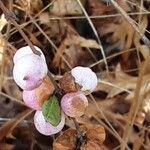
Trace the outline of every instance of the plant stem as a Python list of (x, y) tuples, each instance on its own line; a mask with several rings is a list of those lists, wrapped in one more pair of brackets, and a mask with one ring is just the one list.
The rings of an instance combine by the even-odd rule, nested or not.
[(77, 137), (76, 146), (75, 150), (80, 150), (81, 146), (85, 143), (86, 139), (86, 135), (85, 134), (80, 127), (78, 122), (77, 122), (76, 118), (72, 118), (72, 119), (74, 122), (77, 132)]

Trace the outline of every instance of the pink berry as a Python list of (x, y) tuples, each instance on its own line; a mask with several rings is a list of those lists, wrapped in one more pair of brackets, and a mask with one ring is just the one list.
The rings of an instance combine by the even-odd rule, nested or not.
[(49, 136), (47, 135), (52, 135), (57, 133), (61, 131), (65, 124), (65, 116), (63, 112), (61, 112), (61, 120), (59, 124), (57, 124), (59, 125), (55, 127), (50, 124), (51, 123), (46, 122), (42, 113), (42, 111), (36, 111), (35, 115), (34, 116), (34, 124), (36, 128), (41, 134), (45, 135)]
[(88, 101), (85, 95), (81, 92), (75, 92), (73, 93), (68, 93), (63, 96), (61, 100), (61, 106), (62, 110), (66, 113), (65, 114), (71, 117), (79, 117), (83, 115), (85, 111), (87, 106), (88, 106)]
[(25, 91), (24, 89), (23, 94), (23, 99), (26, 105), (31, 108), (37, 110), (41, 110), (42, 108), (42, 104), (43, 106), (44, 101), (48, 100), (49, 96), (53, 94), (54, 90), (54, 87), (51, 81), (48, 76), (43, 80), (43, 81), (41, 85), (35, 89), (30, 91)]
[(17, 60), (17, 61), (14, 67), (13, 71), (13, 75), (14, 79), (18, 86), (19, 86), (24, 90), (32, 90), (36, 88), (40, 85), (47, 74), (48, 69), (47, 68), (46, 62), (39, 56), (35, 54), (30, 54), (26, 55)]
[(35, 92), (35, 90), (30, 90), (32, 91), (23, 91), (23, 100), (27, 106), (33, 109), (37, 110), (41, 110), (41, 107), (39, 103), (38, 102)]
[[(20, 47), (22, 48), (18, 49), (13, 58), (14, 64), (18, 61), (17, 60), (24, 56), (29, 54), (33, 54), (33, 52), (31, 48), (29, 47), (31, 46), (23, 46), (25, 47)], [(41, 53), (41, 58), (45, 61), (46, 61), (45, 58), (44, 54), (43, 53), (40, 48), (39, 48), (36, 46), (34, 46), (35, 49)]]

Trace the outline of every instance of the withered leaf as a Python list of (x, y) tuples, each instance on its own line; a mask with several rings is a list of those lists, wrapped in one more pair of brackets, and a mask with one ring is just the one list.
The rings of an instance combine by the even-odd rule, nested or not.
[(50, 7), (50, 11), (51, 13), (63, 16), (64, 15), (80, 15), (82, 14), (82, 10), (81, 10), (80, 6), (77, 1), (67, 0), (54, 0), (56, 1), (52, 4), (54, 5)]
[(10, 134), (15, 127), (29, 115), (34, 111), (30, 109), (28, 109), (24, 111), (23, 112), (16, 116), (16, 118), (12, 119), (4, 124), (4, 125), (0, 127), (0, 140), (1, 140)]
[[(83, 133), (85, 133), (85, 137), (84, 137), (86, 141), (82, 141), (81, 149), (84, 150), (90, 150), (89, 148), (94, 148), (92, 150), (102, 150), (102, 144), (105, 139), (105, 131), (103, 127), (104, 126), (98, 125), (87, 124), (85, 125), (80, 126)], [(76, 148), (77, 140), (77, 131), (75, 129), (71, 129), (71, 128), (63, 132), (63, 134), (58, 137), (54, 142), (53, 145), (53, 149), (56, 150), (74, 150)]]

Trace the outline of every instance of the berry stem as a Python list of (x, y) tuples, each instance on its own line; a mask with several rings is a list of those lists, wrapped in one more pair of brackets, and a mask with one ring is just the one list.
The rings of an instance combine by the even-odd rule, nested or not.
[(84, 144), (86, 140), (86, 138), (85, 134), (80, 127), (78, 122), (77, 122), (76, 118), (72, 118), (73, 121), (75, 125), (77, 131), (77, 135), (76, 139), (77, 137), (76, 146), (75, 150), (80, 150), (80, 149), (83, 143)]

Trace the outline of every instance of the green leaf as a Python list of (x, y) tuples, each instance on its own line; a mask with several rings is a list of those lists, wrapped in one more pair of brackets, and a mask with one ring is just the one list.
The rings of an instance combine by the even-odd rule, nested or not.
[(48, 99), (50, 100), (45, 101), (42, 107), (42, 112), (44, 116), (45, 120), (54, 126), (56, 126), (60, 123), (61, 119), (61, 112), (58, 100), (56, 96), (52, 96)]

